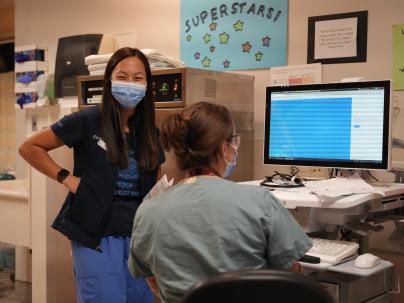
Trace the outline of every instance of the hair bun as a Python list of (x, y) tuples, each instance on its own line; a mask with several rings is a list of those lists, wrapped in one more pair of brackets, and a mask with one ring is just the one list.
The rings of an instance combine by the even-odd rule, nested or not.
[(163, 147), (167, 150), (174, 148), (175, 153), (179, 155), (184, 155), (188, 153), (189, 125), (189, 120), (185, 119), (181, 113), (174, 113), (167, 117), (163, 123), (161, 127), (162, 133), (162, 141)]

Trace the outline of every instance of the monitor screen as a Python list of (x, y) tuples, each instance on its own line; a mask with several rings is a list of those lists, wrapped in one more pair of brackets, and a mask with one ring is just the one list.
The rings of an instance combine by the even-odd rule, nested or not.
[(336, 168), (369, 169), (389, 169), (390, 119), (390, 81), (364, 81), (362, 82), (317, 84), (280, 87), (267, 87), (266, 96), (265, 130), (264, 147), (264, 163), (277, 165), (316, 166)]

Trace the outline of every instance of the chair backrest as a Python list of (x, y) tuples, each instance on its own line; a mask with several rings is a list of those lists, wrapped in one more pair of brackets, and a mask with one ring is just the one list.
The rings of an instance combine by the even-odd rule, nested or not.
[(318, 282), (301, 274), (289, 271), (267, 270), (255, 270), (251, 271), (230, 272), (221, 274), (205, 281), (202, 281), (196, 284), (187, 291), (182, 300), (182, 303), (249, 303), (278, 302), (287, 303), (292, 302), (323, 303), (335, 303), (331, 296), (324, 287)]

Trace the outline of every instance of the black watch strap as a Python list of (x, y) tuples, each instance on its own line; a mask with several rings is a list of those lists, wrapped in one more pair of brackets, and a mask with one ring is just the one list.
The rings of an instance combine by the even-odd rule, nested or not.
[(60, 183), (62, 183), (70, 173), (69, 171), (63, 168), (57, 173), (57, 181)]

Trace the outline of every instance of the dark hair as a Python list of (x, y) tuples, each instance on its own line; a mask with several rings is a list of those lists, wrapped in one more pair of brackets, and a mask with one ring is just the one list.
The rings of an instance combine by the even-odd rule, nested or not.
[(152, 82), (150, 66), (146, 57), (139, 49), (126, 47), (118, 50), (111, 57), (107, 65), (104, 77), (103, 86), (102, 115), (102, 135), (107, 147), (109, 160), (123, 168), (128, 167), (127, 147), (127, 143), (124, 136), (124, 131), (121, 119), (119, 103), (113, 98), (111, 91), (111, 76), (114, 69), (119, 62), (129, 57), (138, 57), (143, 63), (145, 68), (146, 74), (147, 87), (145, 96), (141, 102), (136, 106), (136, 110), (134, 116), (130, 117), (129, 122), (130, 137), (133, 138), (133, 134), (135, 134), (137, 156), (140, 168), (151, 169), (158, 167), (158, 140), (156, 131), (155, 120), (154, 103), (152, 97)]
[(228, 109), (224, 106), (201, 101), (186, 108), (182, 111), (168, 116), (163, 122), (161, 128), (161, 141), (164, 149), (168, 151), (173, 149), (177, 160), (177, 164), (181, 170), (186, 170), (202, 168), (208, 168), (212, 161), (220, 156), (220, 147), (222, 143), (228, 140), (232, 137), (234, 130), (234, 125)]

